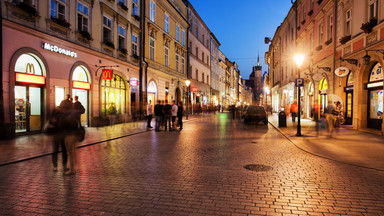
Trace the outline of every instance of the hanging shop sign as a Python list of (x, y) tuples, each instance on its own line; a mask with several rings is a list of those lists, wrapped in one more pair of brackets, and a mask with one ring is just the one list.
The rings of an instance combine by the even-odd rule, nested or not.
[(105, 80), (111, 80), (113, 76), (113, 70), (111, 69), (102, 69), (102, 79)]
[(372, 83), (368, 83), (367, 85), (367, 88), (372, 88), (379, 87), (383, 86), (383, 82), (376, 82)]
[(348, 68), (344, 67), (339, 67), (335, 69), (335, 75), (341, 77), (347, 76), (348, 75), (350, 70)]
[(45, 85), (45, 77), (43, 76), (29, 74), (23, 73), (16, 73), (16, 82), (31, 84)]
[(139, 80), (136, 78), (130, 78), (130, 86), (133, 87), (137, 87), (139, 84)]
[(191, 90), (191, 92), (197, 92), (198, 90), (198, 88), (196, 87), (192, 87)]
[(90, 90), (91, 88), (91, 87), (90, 83), (86, 82), (78, 81), (73, 81), (72, 86), (74, 88), (79, 89)]
[(61, 54), (75, 58), (77, 57), (77, 53), (63, 48), (59, 47), (55, 45), (52, 45), (48, 43), (43, 43), (42, 48), (43, 46), (43, 49), (47, 50)]

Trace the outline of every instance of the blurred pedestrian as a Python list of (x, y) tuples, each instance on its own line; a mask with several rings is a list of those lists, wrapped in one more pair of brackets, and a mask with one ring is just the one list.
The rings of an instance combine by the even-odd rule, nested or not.
[(172, 115), (172, 129), (174, 130), (178, 129), (176, 127), (176, 122), (178, 107), (176, 104), (176, 103), (173, 99), (172, 106), (172, 111), (171, 109)]
[(112, 103), (109, 108), (108, 110), (108, 114), (110, 122), (110, 126), (114, 126), (116, 118), (117, 111), (114, 103)]
[(159, 99), (158, 101), (154, 108), (155, 120), (155, 131), (158, 132), (160, 131), (160, 124), (162, 112), (162, 107), (161, 102)]
[(317, 136), (319, 136), (320, 130), (320, 125), (319, 110), (319, 106), (317, 102), (316, 101), (314, 105), (313, 105), (311, 113), (312, 113), (313, 118), (315, 122), (315, 125)]
[(164, 112), (165, 120), (165, 132), (167, 129), (167, 123), (169, 127), (169, 131), (172, 131), (171, 123), (172, 111), (172, 106), (167, 102), (169, 101), (165, 100), (165, 104), (163, 108)]
[(292, 103), (290, 107), (290, 111), (292, 119), (293, 124), (294, 123), (298, 112), (298, 108), (297, 101), (295, 98), (293, 103)]
[(53, 149), (52, 159), (53, 167), (53, 171), (56, 172), (58, 171), (58, 154), (61, 148), (62, 154), (62, 164), (64, 172), (68, 170), (67, 163), (68, 158), (67, 151), (65, 145), (65, 139), (60, 123), (61, 118), (62, 118), (60, 110), (56, 108), (52, 111), (49, 119), (49, 123), (51, 128), (46, 130), (45, 132), (53, 137)]
[(179, 127), (179, 131), (181, 131), (183, 128), (183, 124), (182, 120), (183, 114), (183, 106), (181, 101), (180, 100), (178, 107), (177, 114)]
[(69, 170), (64, 172), (65, 175), (72, 175), (76, 173), (77, 158), (76, 151), (76, 145), (78, 144), (79, 140), (78, 134), (79, 128), (78, 120), (77, 120), (75, 111), (72, 103), (70, 100), (70, 95), (67, 95), (67, 99), (61, 102), (60, 107), (59, 127), (60, 129), (59, 134), (63, 135), (65, 146), (69, 160), (70, 164)]
[(326, 119), (328, 123), (329, 138), (330, 137), (332, 137), (334, 126), (334, 115), (337, 111), (335, 109), (334, 104), (333, 106), (332, 101), (328, 101), (328, 105), (326, 109)]
[(152, 128), (151, 123), (153, 111), (151, 110), (153, 109), (152, 102), (150, 99), (147, 105), (147, 128)]

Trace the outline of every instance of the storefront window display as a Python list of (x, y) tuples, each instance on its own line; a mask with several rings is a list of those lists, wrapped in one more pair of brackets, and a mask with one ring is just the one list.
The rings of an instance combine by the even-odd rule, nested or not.
[(81, 115), (81, 123), (84, 127), (88, 125), (88, 92), (90, 89), (90, 85), (88, 77), (88, 70), (83, 66), (79, 66), (75, 68), (75, 69), (72, 76), (72, 82), (73, 87), (72, 92), (72, 97), (78, 96), (78, 99), (84, 107), (85, 109), (85, 113)]
[(16, 133), (22, 132), (26, 132), (35, 131), (41, 130), (42, 120), (42, 108), (45, 106), (42, 106), (43, 100), (42, 89), (45, 84), (44, 67), (40, 59), (36, 56), (32, 54), (22, 54), (16, 61), (14, 70), (15, 72), (15, 85), (14, 89), (15, 101), (15, 119)]
[(103, 116), (110, 115), (121, 114), (125, 114), (126, 112), (126, 81), (120, 76), (114, 73), (112, 79), (102, 79), (101, 82), (101, 113)]
[(328, 88), (327, 84), (327, 80), (324, 78), (320, 81), (319, 90), (320, 92), (319, 97), (320, 111), (321, 115), (323, 115), (326, 108), (328, 104), (327, 90)]
[(382, 119), (383, 111), (383, 78), (382, 67), (378, 62), (372, 69), (370, 74), (368, 88), (370, 88), (369, 95), (369, 101), (370, 107), (369, 114), (369, 118), (374, 119)]

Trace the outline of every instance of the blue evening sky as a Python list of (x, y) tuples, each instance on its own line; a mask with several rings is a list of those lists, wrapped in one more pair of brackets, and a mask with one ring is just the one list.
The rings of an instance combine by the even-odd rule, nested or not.
[(239, 0), (235, 1), (231, 0), (189, 0), (193, 6), (210, 30), (214, 34), (221, 44), (220, 49), (229, 60), (237, 62), (243, 79), (248, 79), (253, 66), (257, 64), (257, 56), (260, 55), (260, 62), (264, 71), (268, 71), (267, 65), (265, 64), (264, 55), (268, 49), (268, 45), (264, 44), (264, 37), (268, 37), (272, 38), (276, 29), (283, 21), (292, 5), (290, 0)]

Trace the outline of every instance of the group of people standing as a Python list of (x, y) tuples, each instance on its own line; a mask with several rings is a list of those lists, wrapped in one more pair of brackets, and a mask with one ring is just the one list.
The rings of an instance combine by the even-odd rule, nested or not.
[[(76, 173), (77, 156), (76, 155), (76, 146), (83, 137), (79, 137), (85, 134), (81, 134), (80, 130), (83, 129), (81, 125), (81, 114), (85, 113), (85, 109), (78, 99), (76, 95), (74, 104), (70, 95), (67, 95), (65, 99), (60, 103), (60, 106), (53, 110), (48, 123), (50, 128), (45, 131), (53, 136), (53, 153), (52, 157), (53, 167), (53, 171), (56, 172), (58, 171), (58, 152), (61, 147), (62, 153), (62, 160), (64, 175), (72, 175)], [(66, 165), (69, 157), (69, 167)]]
[[(170, 131), (177, 130), (177, 123), (179, 127), (180, 132), (183, 128), (183, 124), (182, 120), (183, 114), (183, 107), (182, 102), (178, 102), (178, 106), (175, 101), (172, 101), (172, 104), (169, 104), (167, 100), (164, 101), (158, 100), (157, 103), (154, 108), (155, 122), (155, 131), (158, 132), (162, 130), (167, 131), (167, 129)], [(149, 102), (147, 106), (147, 126), (148, 128), (152, 128), (151, 124), (152, 116), (152, 109), (153, 109), (151, 100), (149, 100)], [(176, 125), (176, 119), (178, 120)]]

